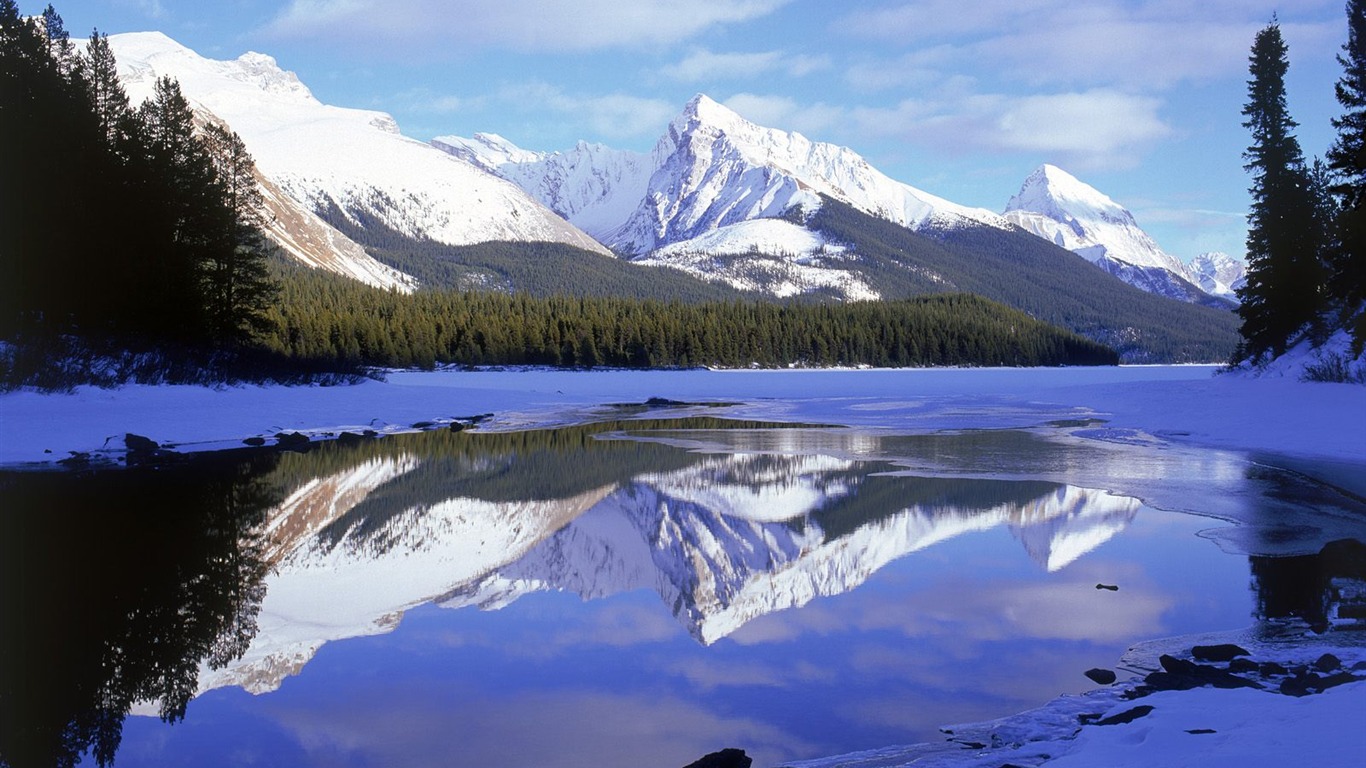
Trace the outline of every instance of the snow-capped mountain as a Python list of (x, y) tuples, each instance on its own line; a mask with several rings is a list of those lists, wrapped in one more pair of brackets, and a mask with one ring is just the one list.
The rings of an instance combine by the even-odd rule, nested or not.
[[(969, 221), (1005, 227), (1004, 220), (988, 210), (963, 207), (887, 177), (851, 149), (810, 140), (800, 134), (758, 126), (701, 93), (694, 97), (671, 123), (649, 157), (581, 143), (570, 152), (549, 154), (525, 151), (497, 136), (479, 133), (472, 139), (449, 136), (434, 140), (434, 144), (512, 180), (619, 252), (637, 257), (741, 223), (782, 216), (797, 208), (809, 211), (819, 208), (822, 193), (912, 229), (928, 225), (951, 226)], [(753, 232), (742, 229), (721, 238), (732, 249)], [(678, 252), (702, 252), (716, 240), (680, 248)]]
[[(665, 471), (645, 471), (547, 498), (487, 499), (432, 487), (414, 497), (415, 483), (375, 504), (386, 488), (422, 471), (423, 462), (440, 459), (406, 452), (367, 459), (303, 484), (267, 516), (263, 549), (272, 569), (258, 619), (259, 631), (244, 657), (221, 670), (201, 670), (201, 690), (233, 684), (258, 692), (274, 689), (328, 641), (390, 631), (408, 609), (433, 601), (447, 607), (500, 608), (529, 593), (564, 589), (591, 600), (642, 588), (655, 591), (694, 638), (709, 644), (760, 616), (854, 588), (891, 561), (963, 533), (1007, 525), (1041, 566), (1058, 570), (1122, 530), (1138, 511), (1138, 500), (1065, 485), (885, 476), (886, 465), (821, 454), (689, 454), (687, 466)], [(885, 499), (905, 499), (903, 508), (886, 508)]]
[(1010, 199), (1003, 214), (1007, 220), (1029, 232), (1078, 254), (1107, 270), (1122, 280), (1150, 292), (1189, 302), (1209, 302), (1209, 296), (1194, 283), (1194, 278), (1180, 261), (1165, 252), (1139, 226), (1130, 212), (1107, 196), (1059, 168), (1047, 164), (1040, 167), (1025, 180), (1019, 193)]
[(820, 193), (847, 202), (858, 209), (914, 229), (933, 224), (947, 227), (965, 222), (990, 223), (1000, 219), (990, 212), (960, 206), (887, 177), (851, 149), (810, 140), (800, 134), (758, 126), (706, 96), (696, 95), (673, 121), (652, 152), (653, 170), (645, 196), (631, 216), (607, 237), (606, 244), (622, 252), (639, 255), (669, 244), (685, 241), (732, 224), (759, 218), (779, 217), (795, 208), (812, 210), (820, 205)]
[(627, 218), (643, 197), (652, 172), (647, 155), (581, 142), (566, 152), (541, 153), (520, 149), (501, 136), (477, 132), (472, 139), (451, 136), (437, 137), (430, 143), (449, 154), (463, 158), (517, 184), (544, 205), (601, 242)]
[(1197, 255), (1188, 266), (1188, 270), (1199, 286), (1209, 294), (1222, 297), (1234, 301), (1238, 300), (1236, 291), (1244, 286), (1246, 281), (1246, 263), (1222, 252), (1208, 252)]
[(157, 77), (174, 76), (194, 108), (223, 121), (242, 138), (262, 175), (310, 212), (335, 209), (359, 224), (361, 219), (376, 220), (401, 234), (456, 245), (493, 241), (559, 242), (606, 254), (603, 246), (526, 194), (520, 187), (424, 143), (402, 136), (394, 120), (385, 113), (331, 106), (319, 102), (294, 74), (281, 69), (271, 57), (251, 52), (229, 62), (204, 58), (159, 32), (112, 35), (108, 40), (118, 62), (120, 76), (134, 104), (150, 95)]
[(819, 291), (847, 299), (876, 299), (880, 292), (848, 267), (850, 255), (801, 225), (802, 216), (820, 208), (822, 193), (912, 229), (977, 224), (1006, 227), (1006, 220), (989, 211), (961, 206), (887, 177), (850, 149), (810, 140), (799, 134), (758, 126), (700, 93), (683, 108), (649, 156), (583, 143), (564, 153), (531, 152), (493, 134), (477, 134), (469, 139), (449, 135), (432, 140), (435, 146), (508, 179), (609, 247), (645, 265), (668, 266), (704, 279), (780, 296)]

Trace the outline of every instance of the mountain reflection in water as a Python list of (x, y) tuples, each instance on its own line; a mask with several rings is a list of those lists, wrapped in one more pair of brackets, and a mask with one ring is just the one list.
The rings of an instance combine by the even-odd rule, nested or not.
[[(912, 552), (931, 553), (964, 534), (997, 531), (1011, 535), (1041, 575), (1060, 572), (1134, 524), (1142, 505), (1135, 498), (1039, 477), (1055, 477), (1095, 463), (1094, 449), (1018, 432), (982, 432), (914, 437), (696, 418), (626, 421), (521, 433), (428, 432), (355, 443), (322, 443), (303, 453), (254, 453), (200, 458), (156, 469), (0, 475), (5, 511), (3, 729), (0, 764), (72, 763), (87, 749), (102, 765), (114, 757), (124, 716), (131, 708), (177, 718), (193, 694), (235, 685), (257, 694), (277, 689), (331, 641), (390, 632), (408, 612), (426, 605), (502, 609), (536, 593), (567, 593), (593, 599), (651, 591), (701, 650), (732, 636), (742, 646), (792, 634), (777, 614), (852, 590)], [(944, 603), (973, 606), (995, 623), (978, 642), (999, 642), (1019, 633), (1056, 643), (1129, 642), (1168, 628), (1173, 599), (1145, 588), (1143, 573), (1131, 572), (1121, 601), (1068, 581), (990, 593), (947, 590), (900, 599), (867, 627), (947, 622)], [(1295, 575), (1317, 565), (1252, 559), (1264, 617), (1286, 613), (1324, 585)], [(906, 467), (953, 467), (990, 473), (1014, 458), (1027, 469), (1018, 479), (948, 476)], [(723, 673), (690, 668), (703, 679)], [(1247, 601), (1245, 569), (1237, 587)]]
[[(1055, 571), (1123, 530), (1141, 505), (1132, 499), (1051, 482), (901, 476), (889, 461), (842, 459), (829, 440), (853, 442), (865, 450), (869, 436), (840, 430), (821, 431), (827, 454), (694, 452), (657, 440), (608, 439), (629, 428), (631, 435), (666, 435), (661, 426), (696, 438), (727, 422), (697, 419), (686, 423), (629, 422), (522, 433), (427, 433), (355, 446), (331, 446), (283, 460), (277, 474), (307, 478), (266, 520), (267, 550), (274, 568), (262, 613), (260, 636), (242, 661), (206, 677), (206, 686), (237, 685), (261, 693), (300, 669), (324, 642), (390, 630), (406, 610), (430, 602), (452, 607), (499, 608), (530, 592), (556, 590), (594, 598), (651, 588), (693, 637), (709, 645), (754, 618), (852, 589), (890, 561), (963, 533), (1007, 526), (1041, 567)], [(736, 435), (761, 436), (767, 447), (799, 448), (807, 431), (740, 423)]]

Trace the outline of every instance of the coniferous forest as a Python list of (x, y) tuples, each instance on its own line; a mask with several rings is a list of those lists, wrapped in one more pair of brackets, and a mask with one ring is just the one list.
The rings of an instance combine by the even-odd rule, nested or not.
[(968, 294), (939, 295), (896, 301), (837, 304), (783, 304), (742, 300), (696, 303), (618, 298), (536, 297), (495, 292), (420, 291), (412, 296), (374, 289), (337, 276), (286, 266), (282, 300), (266, 314), (273, 328), (263, 342), (271, 349), (294, 358), (335, 360), (339, 363), (429, 367), (438, 363), (640, 367), (833, 365), (916, 366), (963, 365), (1114, 365), (1118, 357), (1112, 349), (1038, 321), (1017, 310)]
[[(1337, 59), (1343, 70), (1334, 92), (1345, 113), (1332, 121), (1338, 135), (1324, 160), (1307, 161), (1293, 130), (1298, 126), (1289, 113), (1285, 80), (1289, 65), (1288, 49), (1275, 20), (1256, 34), (1249, 59), (1248, 97), (1242, 113), (1252, 141), (1243, 156), (1251, 176), (1247, 283), (1239, 293), (1242, 342), (1232, 361), (1259, 364), (1284, 353), (1291, 345), (1306, 338), (1317, 345), (1337, 328), (1349, 328), (1357, 355), (1366, 344), (1366, 184), (1366, 1), (1350, 0), (1347, 4), (1348, 39)], [(1345, 363), (1339, 372), (1319, 371), (1318, 377), (1341, 378), (1347, 374)]]

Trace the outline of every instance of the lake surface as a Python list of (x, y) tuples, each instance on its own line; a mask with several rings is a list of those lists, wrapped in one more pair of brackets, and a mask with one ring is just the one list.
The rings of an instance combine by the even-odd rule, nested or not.
[(744, 747), (760, 768), (794, 760), (943, 738), (939, 726), (1006, 716), (1094, 686), (1082, 672), (1115, 665), (1130, 645), (1158, 638), (1297, 622), (1324, 630), (1334, 620), (1338, 560), (1319, 554), (1332, 540), (1366, 540), (1366, 503), (1305, 472), (1279, 468), (1274, 458), (1156, 444), (1082, 420), (1034, 430), (973, 430), (923, 435), (725, 420), (725, 408), (687, 408), (677, 420), (644, 408), (620, 408), (588, 426), (506, 433), (440, 431), (312, 445), (306, 452), (239, 451), (122, 470), (1, 474), (5, 617), (3, 749), (10, 756), (114, 758), (118, 765), (681, 766), (722, 747)]

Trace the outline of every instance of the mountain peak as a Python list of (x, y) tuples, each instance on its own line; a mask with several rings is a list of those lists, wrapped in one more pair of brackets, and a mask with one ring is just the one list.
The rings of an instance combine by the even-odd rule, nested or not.
[(1010, 199), (1004, 212), (1019, 211), (1028, 211), (1045, 215), (1060, 221), (1070, 218), (1083, 219), (1101, 217), (1110, 217), (1122, 220), (1131, 217), (1130, 213), (1109, 197), (1059, 167), (1045, 163), (1035, 170), (1024, 182), (1019, 193)]
[(1223, 252), (1205, 252), (1192, 259), (1189, 265), (1189, 271), (1197, 284), (1208, 293), (1237, 301), (1237, 291), (1246, 284), (1246, 262)]
[(1153, 268), (1161, 269), (1182, 280), (1189, 279), (1184, 265), (1162, 250), (1139, 226), (1130, 212), (1111, 198), (1056, 166), (1045, 164), (1036, 169), (1023, 183), (1019, 193), (1011, 198), (1003, 213), (1010, 221), (1039, 236), (1097, 263), (1116, 262), (1144, 269)]
[(751, 134), (764, 129), (749, 121), (728, 107), (700, 93), (689, 100), (671, 126), (675, 133), (685, 133), (690, 127), (708, 126), (729, 134), (740, 133)]

